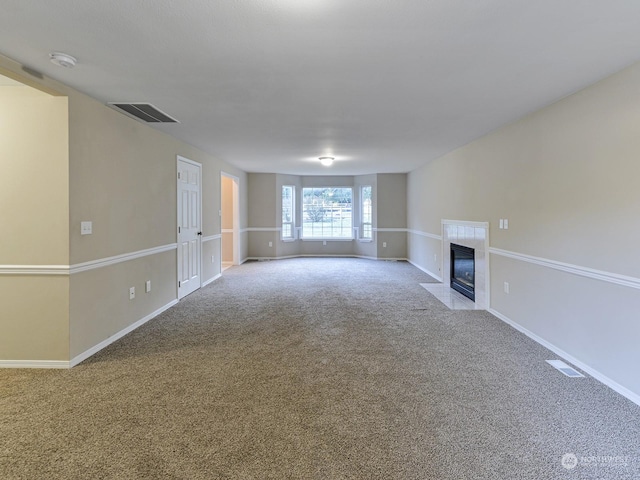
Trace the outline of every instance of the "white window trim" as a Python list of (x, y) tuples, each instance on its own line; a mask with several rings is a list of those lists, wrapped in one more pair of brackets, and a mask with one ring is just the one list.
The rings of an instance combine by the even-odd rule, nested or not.
[[(364, 220), (364, 201), (363, 190), (367, 187), (371, 189), (371, 196), (373, 193), (373, 189), (372, 185), (361, 185), (359, 189), (360, 215), (360, 224), (361, 230), (359, 228), (357, 237), (359, 242), (364, 243), (370, 243), (374, 241), (374, 237), (373, 218), (371, 219), (373, 221), (366, 223), (371, 225), (371, 237), (366, 238), (364, 237), (360, 237), (360, 231), (363, 231), (365, 223)], [(371, 216), (373, 217), (373, 203), (371, 206)]]
[(356, 240), (360, 243), (371, 243), (373, 242), (373, 238), (361, 238), (360, 235), (360, 227), (354, 227), (354, 236)]
[[(292, 194), (291, 222), (286, 222), (282, 221), (281, 229), (281, 233), (280, 237), (282, 242), (295, 242), (297, 239), (296, 230), (297, 230), (295, 222), (296, 220), (296, 189), (294, 185), (282, 185), (280, 194), (282, 203), (282, 190), (286, 187), (290, 187)], [(285, 230), (284, 226), (291, 224), (291, 236), (284, 237), (283, 233)], [(281, 202), (281, 214), (284, 209), (284, 207)]]
[(297, 241), (298, 239), (296, 235), (296, 232), (297, 228), (292, 226), (292, 237), (286, 237), (282, 236), (283, 229), (282, 228), (280, 232), (281, 234), (281, 241), (286, 243), (293, 242)]

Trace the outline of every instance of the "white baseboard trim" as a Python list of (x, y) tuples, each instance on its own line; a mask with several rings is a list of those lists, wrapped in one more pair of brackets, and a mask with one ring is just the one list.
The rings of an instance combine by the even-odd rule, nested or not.
[(410, 264), (437, 280), (442, 284), (443, 280), (441, 276), (437, 275), (434, 273), (425, 268), (410, 260), (407, 260)]
[(249, 257), (244, 261), (266, 261), (299, 258), (356, 258), (372, 260), (387, 261), (407, 261), (407, 258), (394, 258), (376, 257), (351, 254), (295, 254), (297, 255), (265, 257)]
[(66, 369), (70, 368), (70, 361), (38, 360), (0, 360), (0, 368), (27, 368), (50, 369)]
[(129, 333), (138, 328), (161, 313), (165, 311), (178, 303), (177, 298), (162, 307), (139, 320), (101, 342), (75, 357), (68, 362), (70, 367), (73, 367), (80, 363), (88, 358), (124, 336)]
[(539, 344), (543, 346), (562, 358), (585, 372), (589, 375), (631, 401), (640, 406), (640, 396), (601, 373), (559, 348), (492, 308), (488, 308), (487, 311), (517, 330), (524, 334)]
[(220, 273), (210, 279), (201, 284), (201, 288), (206, 286), (212, 283), (218, 279), (221, 278), (222, 274)]
[(356, 256), (352, 255), (345, 255), (313, 254), (297, 254), (295, 255), (277, 256), (265, 257), (267, 256), (255, 257), (247, 257), (246, 261), (266, 261), (279, 260), (299, 258), (306, 258), (321, 257), (328, 258), (332, 257), (353, 258)]

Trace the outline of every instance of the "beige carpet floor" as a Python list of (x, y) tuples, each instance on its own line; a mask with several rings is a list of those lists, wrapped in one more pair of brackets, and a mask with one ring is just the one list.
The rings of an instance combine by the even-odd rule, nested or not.
[[(0, 370), (0, 479), (452, 479), (640, 479), (640, 408), (591, 378), (569, 379), (544, 362), (556, 356), (484, 311), (450, 311), (418, 284), (433, 280), (407, 263), (346, 259), (302, 259), (249, 263), (225, 271), (223, 277), (71, 370)], [(564, 454), (575, 454), (579, 464), (571, 470), (562, 466)]]

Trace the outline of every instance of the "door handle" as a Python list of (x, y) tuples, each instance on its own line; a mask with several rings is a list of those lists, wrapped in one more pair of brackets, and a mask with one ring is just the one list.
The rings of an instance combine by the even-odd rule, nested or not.
[(202, 234), (202, 232), (198, 232), (197, 235), (201, 236)]

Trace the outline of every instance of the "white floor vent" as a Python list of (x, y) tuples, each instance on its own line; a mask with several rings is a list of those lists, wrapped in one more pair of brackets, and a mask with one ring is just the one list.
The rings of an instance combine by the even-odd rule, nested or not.
[(548, 363), (565, 375), (569, 377), (575, 378), (584, 377), (584, 375), (579, 372), (572, 367), (560, 360), (546, 360), (547, 364)]

